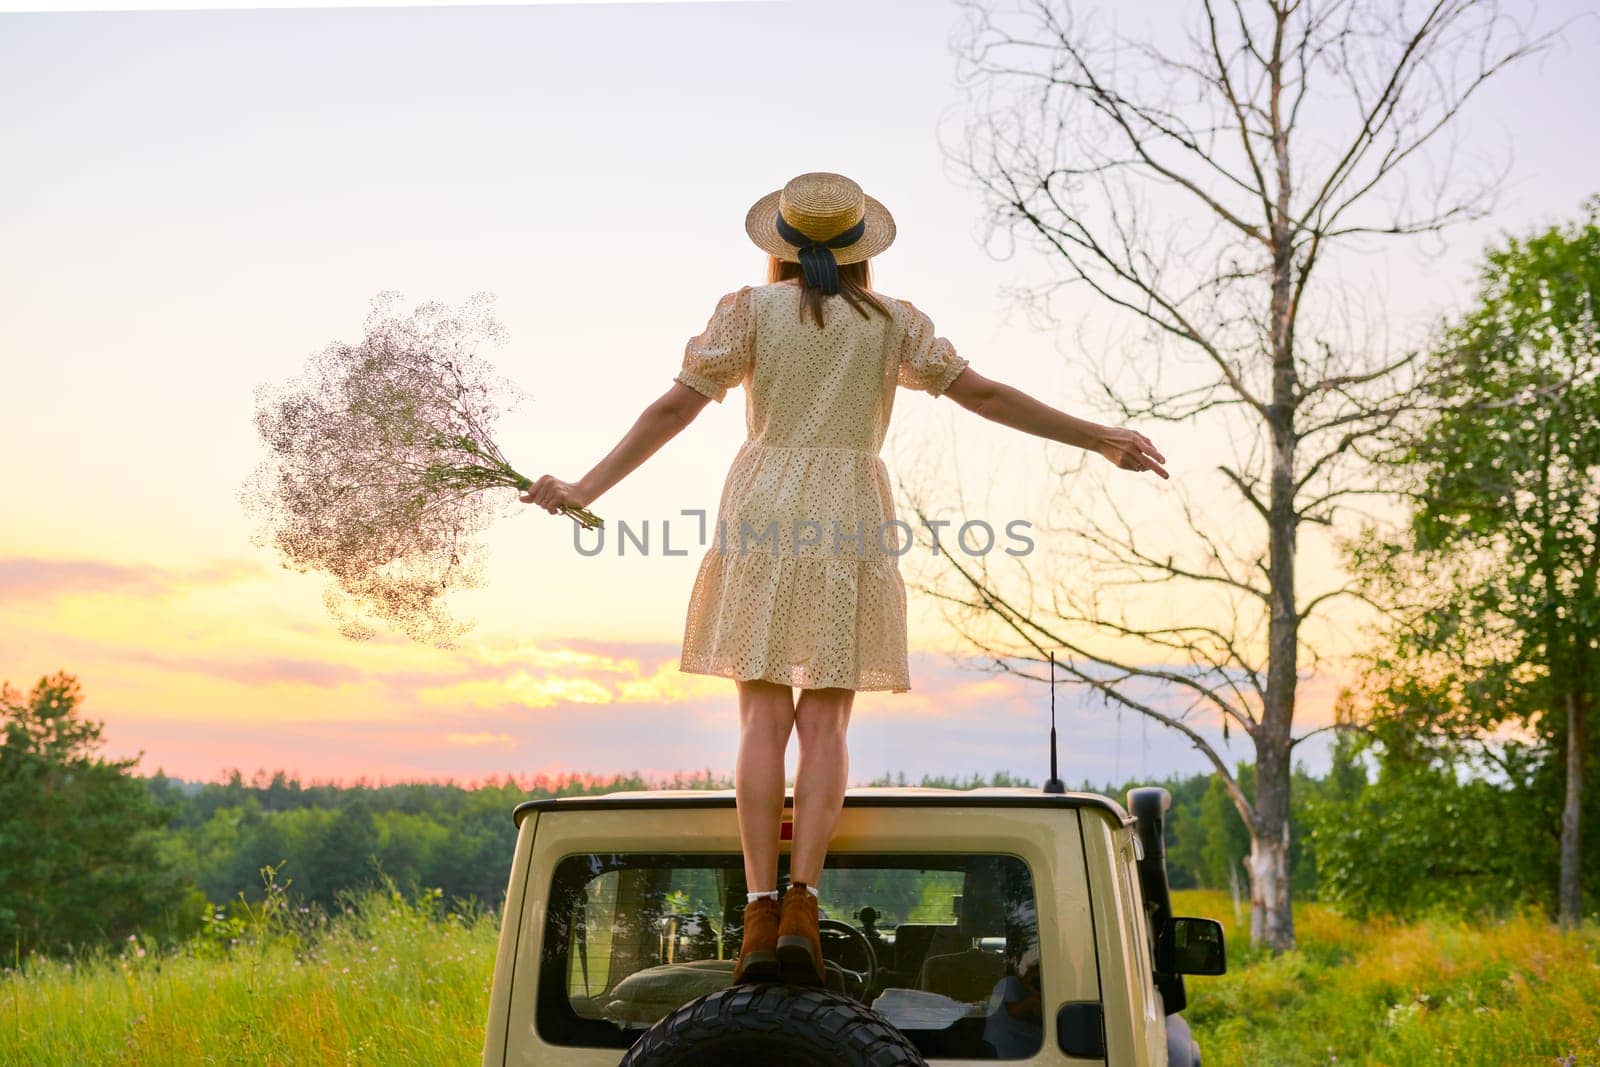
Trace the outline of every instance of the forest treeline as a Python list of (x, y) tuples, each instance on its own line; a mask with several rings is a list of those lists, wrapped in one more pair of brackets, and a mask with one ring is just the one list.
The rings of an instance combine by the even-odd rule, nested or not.
[[(502, 902), (515, 836), (510, 811), (524, 799), (653, 788), (727, 789), (732, 782), (707, 770), (666, 780), (648, 780), (636, 774), (499, 779), (472, 784), (307, 785), (284, 773), (259, 771), (247, 778), (238, 770), (213, 783), (189, 783), (157, 775), (143, 780), (150, 795), (168, 816), (161, 838), (160, 859), (212, 903), (261, 896), (261, 867), (283, 863), (293, 896), (331, 909), (343, 893), (387, 878), (404, 891), (438, 890), (448, 900), (473, 900), (495, 908)], [(1162, 784), (1174, 793), (1174, 811), (1169, 823), (1169, 867), (1177, 887), (1237, 888), (1248, 883), (1239, 861), (1248, 853), (1248, 838), (1221, 792), (1210, 787), (1210, 775), (1195, 775), (1154, 782), (1082, 784), (1080, 788), (1121, 798), (1133, 785)], [(1039, 787), (1036, 782), (1003, 772), (963, 777), (893, 775), (869, 784), (965, 788), (992, 786)], [(1301, 851), (1302, 890), (1315, 891), (1315, 865), (1308, 848)], [(1305, 777), (1305, 795), (1314, 797), (1329, 780)]]

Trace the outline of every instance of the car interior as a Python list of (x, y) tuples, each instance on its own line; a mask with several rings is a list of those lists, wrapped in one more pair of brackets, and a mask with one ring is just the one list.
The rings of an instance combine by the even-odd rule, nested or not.
[[(829, 987), (878, 1009), (927, 1056), (997, 1058), (996, 1050), (983, 1036), (992, 1013), (1006, 1009), (996, 1001), (1002, 981), (1015, 974), (1014, 960), (1037, 941), (1032, 881), (1025, 864), (1012, 856), (839, 857), (849, 870), (834, 877), (833, 863), (821, 882), (821, 931)], [(701, 855), (659, 858), (646, 866), (636, 857), (575, 857), (578, 883), (562, 898), (570, 909), (551, 907), (544, 971), (569, 975), (549, 1007), (553, 1031), (561, 1031), (563, 1017), (588, 1038), (574, 1043), (621, 1046), (676, 1007), (728, 985), (741, 940), (745, 887), (737, 855), (720, 861)], [(540, 1028), (545, 1030), (547, 992), (541, 989)], [(604, 1040), (607, 1026), (619, 1035)]]

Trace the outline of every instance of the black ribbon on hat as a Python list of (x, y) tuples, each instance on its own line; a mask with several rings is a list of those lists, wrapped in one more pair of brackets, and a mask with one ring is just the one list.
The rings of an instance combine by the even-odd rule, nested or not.
[(840, 292), (840, 281), (837, 263), (832, 250), (852, 245), (864, 235), (866, 227), (865, 215), (856, 225), (825, 241), (819, 241), (806, 235), (786, 222), (779, 211), (775, 216), (777, 233), (788, 243), (797, 246), (797, 256), (808, 284), (830, 295)]

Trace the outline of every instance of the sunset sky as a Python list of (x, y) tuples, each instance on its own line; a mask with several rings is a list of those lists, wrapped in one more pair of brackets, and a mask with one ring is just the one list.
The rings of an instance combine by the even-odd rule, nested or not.
[[(876, 288), (915, 300), (975, 368), (1088, 418), (1111, 418), (1085, 386), (1097, 338), (1139, 358), (1092, 293), (1069, 289), (1057, 306), (1071, 327), (1040, 329), (1006, 297), (1008, 287), (1049, 279), (1053, 264), (1027, 250), (1002, 260), (980, 245), (982, 205), (940, 152), (959, 139), (966, 106), (948, 46), (961, 12), (930, 0), (0, 14), (0, 340), (6, 414), (0, 425), (0, 676), (23, 690), (56, 669), (78, 675), (112, 752), (197, 780), (240, 766), (344, 779), (731, 768), (737, 729), (731, 682), (677, 671), (684, 607), (700, 556), (578, 555), (569, 520), (529, 508), (493, 529), (487, 585), (451, 601), (476, 627), (460, 648), (445, 651), (391, 638), (356, 644), (334, 631), (315, 575), (292, 574), (252, 541), (237, 489), (261, 453), (251, 421), (254, 386), (287, 378), (330, 341), (358, 339), (370, 300), (382, 289), (452, 304), (489, 290), (510, 341), (489, 357), (532, 398), (501, 422), (500, 444), (521, 468), (576, 480), (669, 384), (720, 294), (761, 279), (765, 261), (741, 229), (748, 204), (802, 170), (845, 171), (895, 213), (900, 237), (877, 264)], [(1468, 148), (1509, 155), (1512, 170), (1493, 218), (1452, 232), (1425, 262), (1392, 255), (1377, 265), (1401, 336), (1469, 298), (1478, 249), (1498, 233), (1567, 218), (1600, 186), (1595, 17), (1573, 24), (1565, 43), (1487, 86), (1460, 127)], [(1043, 776), (1047, 697), (1041, 687), (984, 671), (926, 598), (912, 597), (913, 693), (859, 695), (852, 726), (852, 777), (998, 770)], [(1002, 525), (1101, 506), (1051, 474), (1076, 456), (984, 422), (946, 401), (902, 389), (884, 460), (937, 506)], [(611, 523), (658, 526), (689, 508), (714, 513), (728, 462), (743, 435), (743, 392), (736, 390), (593, 507)], [(1204, 769), (1186, 742), (1062, 690), (1063, 768), (1072, 782)], [(1218, 428), (1144, 428), (1168, 456), (1173, 479), (1204, 495), (1216, 481)], [(1177, 530), (1167, 484), (1122, 474), (1117, 503), (1160, 538)], [(1303, 721), (1325, 722), (1337, 675), (1306, 682)], [(1333, 559), (1313, 537), (1305, 544), (1305, 584), (1329, 584)], [(1319, 635), (1333, 652), (1354, 639), (1358, 619), (1334, 614)], [(1218, 608), (1200, 596), (1163, 606), (1199, 618)], [(1152, 23), (1179, 17), (1186, 4), (1139, 5)], [(1588, 7), (1542, 4), (1538, 22), (1553, 24)], [(937, 574), (937, 559), (906, 561), (907, 579)]]

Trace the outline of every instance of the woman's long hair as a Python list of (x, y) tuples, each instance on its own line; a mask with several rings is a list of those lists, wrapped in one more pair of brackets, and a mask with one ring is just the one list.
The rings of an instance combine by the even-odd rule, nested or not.
[[(837, 266), (840, 279), (840, 294), (863, 318), (870, 318), (871, 313), (863, 305), (869, 305), (887, 318), (889, 311), (876, 295), (870, 291), (871, 279), (870, 259)], [(827, 294), (807, 283), (800, 264), (769, 255), (768, 282), (775, 283), (798, 277), (801, 284), (800, 316), (803, 320), (808, 309), (820, 328), (825, 325), (822, 308), (823, 301)]]

